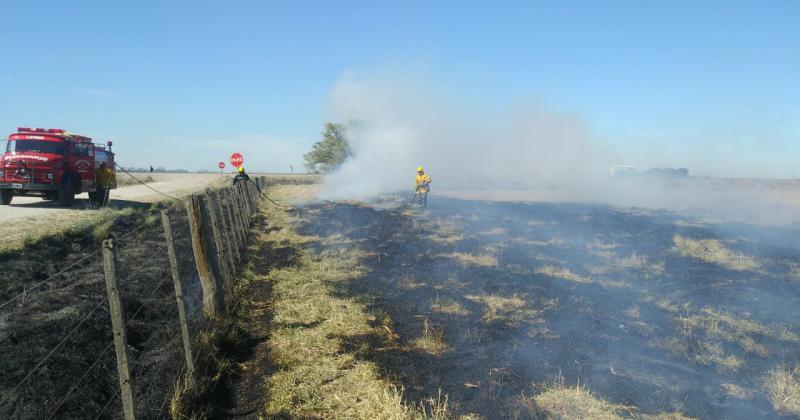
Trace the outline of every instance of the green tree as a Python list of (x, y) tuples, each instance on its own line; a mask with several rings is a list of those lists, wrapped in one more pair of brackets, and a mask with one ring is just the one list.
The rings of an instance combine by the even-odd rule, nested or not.
[(350, 146), (346, 137), (347, 128), (344, 124), (332, 123), (325, 123), (325, 129), (322, 133), (323, 139), (315, 143), (310, 151), (304, 155), (305, 165), (308, 171), (312, 173), (327, 173), (332, 171), (339, 167), (352, 153)]

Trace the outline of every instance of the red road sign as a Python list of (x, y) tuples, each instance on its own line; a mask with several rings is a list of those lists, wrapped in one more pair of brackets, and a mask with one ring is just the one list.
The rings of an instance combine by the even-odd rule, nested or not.
[(224, 162), (219, 162), (218, 165), (219, 169), (224, 169), (226, 165), (225, 164)]
[(239, 153), (233, 153), (230, 157), (230, 162), (234, 167), (238, 167), (242, 165), (243, 163), (243, 156)]

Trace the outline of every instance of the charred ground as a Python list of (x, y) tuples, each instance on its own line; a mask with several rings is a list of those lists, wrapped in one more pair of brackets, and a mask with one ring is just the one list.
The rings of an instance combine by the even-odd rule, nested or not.
[(800, 245), (796, 229), (700, 223), (671, 213), (571, 204), (503, 203), (440, 199), (427, 211), (397, 209), (383, 203), (329, 203), (305, 207), (300, 214), (303, 234), (338, 239), (316, 247), (319, 253), (335, 247), (361, 256), (365, 271), (351, 281), (336, 284), (336, 295), (365, 302), (380, 329), (391, 332), (341, 336), (342, 352), (352, 352), (365, 361), (377, 364), (381, 376), (403, 387), (405, 401), (414, 402), (445, 393), (454, 413), (473, 413), (489, 417), (536, 416), (547, 414), (546, 402), (535, 397), (556, 384), (582, 384), (632, 416), (678, 412), (701, 418), (771, 418), (777, 414), (764, 390), (767, 371), (800, 363), (800, 340), (796, 315), (800, 307)]
[[(47, 237), (21, 250), (0, 254), (0, 301), (4, 302), (21, 295), (0, 310), (0, 408), (3, 418), (114, 418), (121, 414), (110, 319), (108, 312), (102, 262), (99, 253), (99, 240), (111, 235), (117, 239), (120, 288), (124, 310), (127, 315), (129, 348), (133, 373), (137, 415), (146, 418), (167, 417), (172, 390), (181, 374), (182, 356), (173, 291), (159, 214), (160, 207), (155, 206), (114, 218), (100, 225)], [(182, 212), (173, 212), (173, 222), (178, 257), (184, 273), (190, 273), (194, 263), (189, 242), (188, 225)], [(201, 298), (199, 280), (187, 277), (186, 301), (192, 305), (192, 316), (198, 318)]]

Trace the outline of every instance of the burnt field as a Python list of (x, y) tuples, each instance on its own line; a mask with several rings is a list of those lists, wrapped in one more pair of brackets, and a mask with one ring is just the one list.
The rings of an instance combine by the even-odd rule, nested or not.
[[(622, 210), (600, 205), (486, 202), (437, 198), (427, 211), (396, 208), (389, 203), (324, 203), (299, 209), (304, 234), (337, 238), (335, 247), (362, 257), (363, 275), (337, 286), (336, 294), (365, 301), (378, 326), (389, 333), (340, 337), (343, 349), (377, 365), (381, 376), (403, 387), (405, 400), (411, 402), (446, 394), (451, 413), (499, 417), (575, 417), (577, 413), (593, 413), (607, 418), (682, 415), (699, 418), (791, 418), (791, 372), (800, 362), (800, 236), (797, 228), (703, 223), (674, 213), (640, 210)], [(583, 404), (585, 411), (570, 411)]]
[[(120, 291), (126, 318), (130, 362), (137, 416), (144, 418), (168, 418), (172, 390), (184, 371), (176, 305), (158, 210), (154, 207), (111, 220), (86, 231), (55, 234), (21, 250), (0, 255), (0, 352), (0, 417), (13, 419), (78, 418), (121, 418), (122, 414), (104, 275), (98, 240), (110, 235), (117, 238)], [(171, 211), (178, 259), (182, 273), (191, 273), (194, 265), (185, 213)], [(201, 293), (198, 279), (185, 275), (187, 285), (185, 300), (190, 306), (192, 325), (200, 325)]]

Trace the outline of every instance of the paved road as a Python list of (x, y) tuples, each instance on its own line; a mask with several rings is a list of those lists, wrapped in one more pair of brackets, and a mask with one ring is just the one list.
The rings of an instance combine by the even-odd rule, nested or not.
[[(88, 195), (84, 193), (77, 196), (77, 202), (74, 208), (67, 208), (61, 207), (55, 202), (45, 201), (38, 197), (14, 197), (11, 206), (0, 206), (0, 223), (24, 217), (70, 213), (79, 213), (88, 201)], [(221, 175), (212, 173), (194, 174), (155, 173), (157, 174), (133, 174), (138, 178), (145, 179), (150, 176), (153, 181), (147, 183), (150, 187), (171, 195), (182, 195), (198, 190), (219, 179)], [(156, 202), (167, 198), (142, 185), (132, 185), (111, 191), (112, 205), (123, 207)]]

